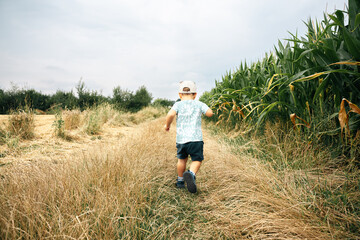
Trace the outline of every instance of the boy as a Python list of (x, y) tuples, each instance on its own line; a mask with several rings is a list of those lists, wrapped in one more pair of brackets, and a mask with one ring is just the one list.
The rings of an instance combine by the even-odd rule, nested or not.
[[(173, 120), (177, 115), (176, 126), (176, 142), (178, 162), (177, 163), (177, 170), (178, 176), (176, 184), (176, 188), (184, 188), (186, 183), (189, 192), (196, 193), (197, 189), (195, 181), (196, 177), (195, 177), (200, 167), (202, 160), (204, 159), (203, 154), (203, 140), (201, 128), (201, 117), (203, 113), (208, 117), (212, 117), (214, 112), (205, 104), (199, 101), (195, 100), (197, 94), (195, 82), (189, 81), (181, 81), (179, 89), (179, 96), (181, 101), (175, 103), (166, 116), (166, 121), (165, 130), (168, 131)], [(190, 155), (192, 161), (189, 171), (185, 172), (188, 155)]]

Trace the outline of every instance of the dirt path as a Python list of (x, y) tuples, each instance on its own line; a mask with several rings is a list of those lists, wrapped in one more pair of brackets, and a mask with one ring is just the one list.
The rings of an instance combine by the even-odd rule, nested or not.
[[(281, 176), (260, 160), (244, 154), (234, 154), (229, 146), (204, 129), (205, 160), (197, 176), (198, 194), (193, 194), (174, 188), (176, 157), (174, 125), (168, 134), (163, 129), (164, 118), (129, 127), (105, 126), (100, 136), (89, 136), (73, 132), (78, 137), (70, 142), (52, 136), (51, 126), (55, 116), (36, 116), (35, 140), (22, 142), (18, 152), (9, 152), (0, 161), (5, 166), (0, 167), (2, 171), (19, 165), (35, 163), (40, 166), (41, 162), (72, 161), (94, 161), (100, 165), (112, 160), (115, 165), (122, 161), (121, 172), (113, 175), (130, 174), (134, 179), (124, 184), (111, 182), (101, 193), (109, 209), (96, 210), (101, 204), (94, 203), (94, 209), (88, 211), (116, 214), (114, 208), (120, 209), (118, 201), (129, 201), (126, 207), (133, 218), (140, 218), (136, 215), (144, 211), (146, 222), (150, 222), (154, 219), (175, 219), (170, 224), (165, 221), (157, 225), (151, 222), (156, 228), (143, 231), (147, 239), (156, 236), (169, 236), (173, 238), (212, 239), (224, 238), (229, 239), (331, 239), (331, 227), (322, 225), (319, 219), (309, 209), (308, 203), (301, 200), (298, 189), (287, 181), (287, 177)], [(88, 171), (81, 174), (81, 170), (75, 170), (82, 180), (75, 180), (82, 185), (74, 186), (74, 190), (87, 185), (83, 182), (89, 181), (93, 185), (96, 179), (100, 179), (100, 186), (104, 184), (101, 176), (110, 176), (115, 167), (103, 168), (94, 169), (95, 178)], [(75, 215), (83, 233), (89, 232), (91, 219), (84, 219), (84, 226)], [(151, 191), (144, 198), (137, 189)], [(116, 205), (112, 206), (108, 196), (114, 199), (116, 195)], [(65, 209), (68, 215), (77, 210)], [(88, 235), (74, 235), (74, 238), (83, 238)], [(47, 193), (50, 184), (42, 186)], [(51, 209), (52, 203), (46, 203), (46, 209)], [(49, 227), (55, 217), (46, 221)], [(60, 177), (62, 182), (68, 181), (66, 177)], [(142, 225), (135, 225), (136, 229), (143, 229)], [(52, 228), (56, 228), (59, 224), (55, 221)], [(62, 184), (71, 187), (72, 182)], [(43, 180), (37, 183), (48, 182), (51, 180)], [(47, 177), (40, 173), (41, 179)], [(158, 235), (163, 232), (170, 235)], [(42, 189), (41, 184), (36, 189)], [(169, 232), (172, 226), (174, 232)], [(86, 188), (80, 192), (87, 192)], [(135, 204), (132, 211), (131, 204)], [(59, 214), (65, 214), (58, 210)], [(100, 215), (95, 219), (101, 219)]]

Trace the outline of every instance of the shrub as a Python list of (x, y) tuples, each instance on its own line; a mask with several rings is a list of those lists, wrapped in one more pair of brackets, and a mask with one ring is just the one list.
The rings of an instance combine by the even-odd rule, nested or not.
[(65, 132), (64, 121), (62, 117), (62, 113), (60, 110), (55, 116), (55, 120), (52, 126), (54, 127), (54, 132), (55, 136), (57, 136), (63, 138), (65, 137)]
[(141, 86), (136, 92), (134, 96), (130, 102), (128, 108), (129, 111), (135, 112), (141, 110), (141, 109), (150, 105), (152, 99), (152, 95), (148, 92), (145, 86)]
[(90, 91), (85, 87), (85, 83), (80, 80), (76, 88), (78, 96), (78, 106), (79, 106), (81, 110), (91, 107), (96, 106), (103, 103), (108, 101), (108, 99), (96, 91)]
[(59, 90), (53, 95), (52, 95), (50, 99), (51, 105), (57, 105), (59, 104), (61, 108), (65, 109), (69, 109), (71, 110), (77, 107), (78, 107), (78, 100), (72, 91), (68, 92), (64, 92), (64, 91)]
[(170, 107), (174, 105), (175, 101), (170, 100), (166, 99), (159, 98), (155, 100), (154, 101), (152, 104), (153, 106), (158, 107)]
[(123, 90), (119, 87), (114, 88), (113, 91), (112, 103), (116, 106), (117, 109), (125, 111), (137, 112), (138, 111), (145, 107), (149, 106), (151, 102), (152, 98), (152, 94), (148, 92), (145, 86), (142, 86), (136, 91), (134, 95), (133, 92), (127, 90)]
[(133, 93), (127, 90), (125, 90), (121, 89), (119, 86), (113, 89), (113, 93), (112, 102), (117, 109), (126, 111), (128, 107), (128, 103), (130, 102), (133, 97)]

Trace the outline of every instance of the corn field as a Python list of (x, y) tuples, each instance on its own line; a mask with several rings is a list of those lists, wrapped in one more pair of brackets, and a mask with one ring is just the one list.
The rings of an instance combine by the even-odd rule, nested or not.
[[(360, 132), (360, 111), (358, 107), (360, 102), (360, 1), (350, 0), (346, 11), (338, 10), (331, 14), (324, 14), (324, 19), (320, 21), (307, 20), (307, 32), (303, 38), (293, 34), (283, 44), (280, 40), (273, 52), (266, 54), (263, 59), (251, 64), (243, 63), (234, 71), (227, 72), (220, 81), (216, 81), (216, 87), (202, 96), (202, 100), (212, 106), (218, 116), (218, 123), (225, 123), (234, 127), (243, 122), (249, 123), (257, 128), (261, 127), (265, 121), (281, 121), (288, 122), (295, 128), (308, 134), (311, 141), (325, 136), (340, 139), (341, 129), (346, 129), (346, 137), (352, 139), (352, 145), (356, 139), (359, 144)], [(346, 114), (339, 114), (341, 103)]]

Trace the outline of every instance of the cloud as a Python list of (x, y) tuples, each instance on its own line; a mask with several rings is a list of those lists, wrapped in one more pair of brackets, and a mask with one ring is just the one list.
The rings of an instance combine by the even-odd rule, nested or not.
[(327, 3), (330, 12), (336, 3), (341, 10), (346, 0), (335, 0), (323, 1), (303, 0), (293, 1), (281, 0), (267, 1), (223, 0), (225, 1), (205, 0), (192, 1), (188, 0), (135, 0), (131, 1), (119, 0), (85, 0), (69, 1), (21, 0), (15, 1), (5, 0), (0, 2), (0, 29), (3, 34), (0, 40), (0, 88), (9, 86), (9, 81), (26, 83), (33, 88), (50, 92), (59, 89), (71, 89), (82, 78), (89, 89), (101, 91), (110, 96), (113, 88), (117, 86), (134, 91), (142, 85), (146, 86), (153, 96), (172, 99), (177, 98), (177, 83), (182, 80), (193, 80), (198, 83), (200, 92), (211, 89), (214, 85), (215, 79), (219, 80), (226, 71), (236, 68), (243, 60), (254, 61), (262, 57), (276, 45), (278, 39), (284, 39), (290, 35), (286, 31), (303, 33), (305, 29), (304, 22), (311, 16), (321, 17)]

